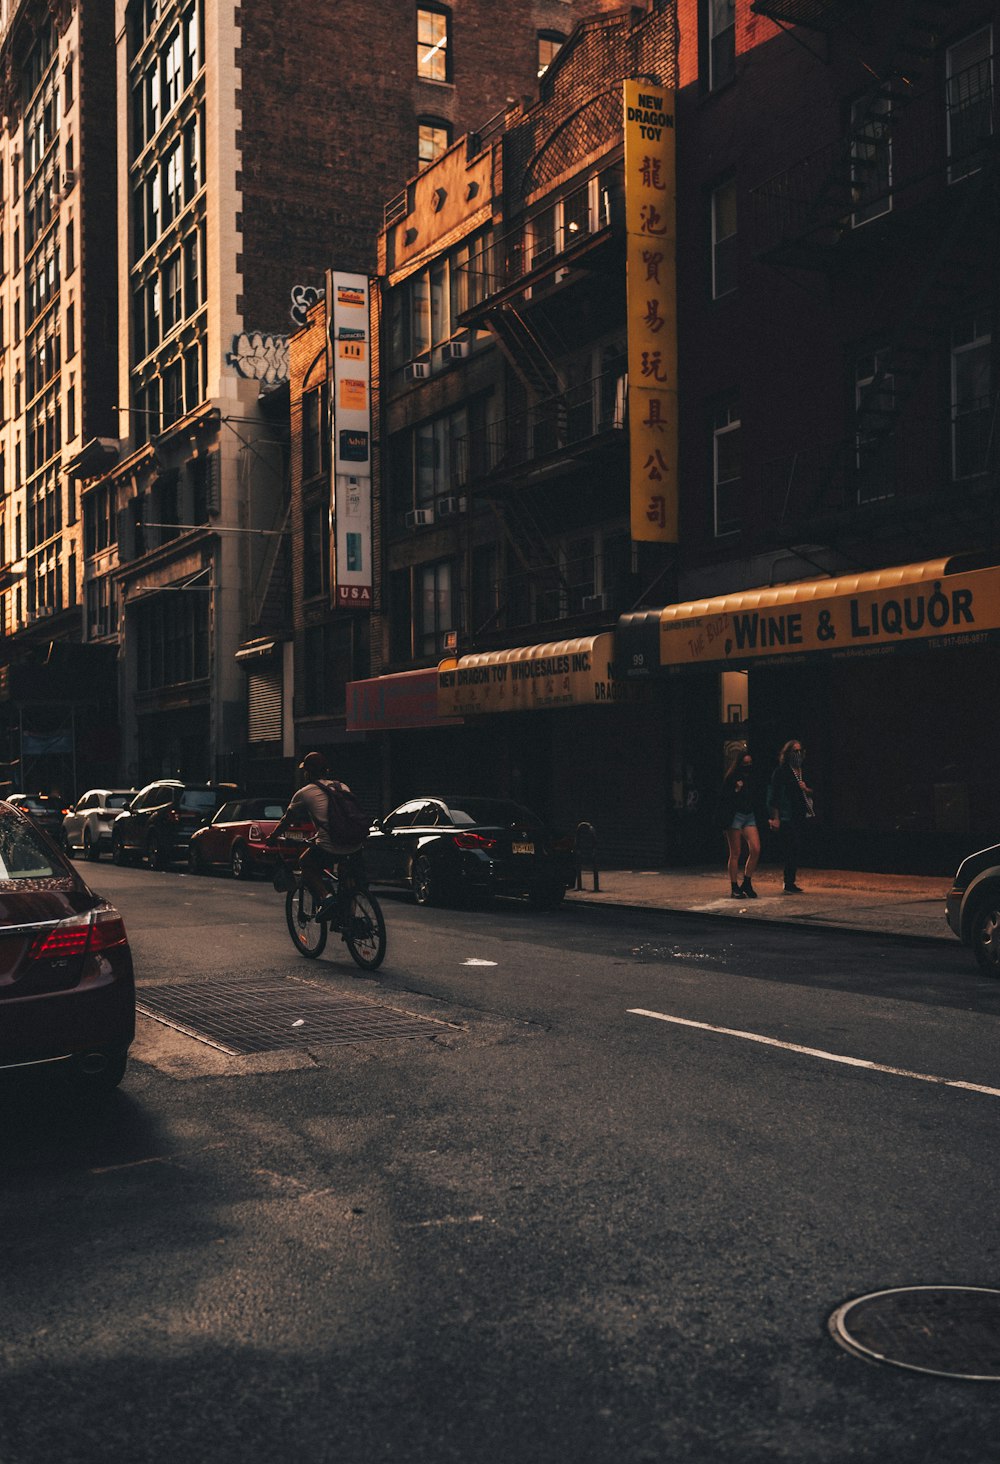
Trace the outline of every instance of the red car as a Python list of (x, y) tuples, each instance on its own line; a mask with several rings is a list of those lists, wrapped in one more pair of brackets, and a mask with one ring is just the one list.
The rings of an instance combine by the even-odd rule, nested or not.
[(278, 857), (275, 849), (266, 847), (263, 841), (275, 829), (287, 806), (283, 801), (263, 798), (243, 798), (227, 802), (218, 810), (211, 823), (195, 832), (190, 839), (188, 855), (191, 873), (204, 874), (212, 868), (227, 867), (236, 879), (248, 879), (258, 869), (273, 867)]
[(65, 1066), (73, 1080), (94, 1090), (112, 1089), (123, 1079), (135, 1028), (135, 994), (132, 956), (120, 913), (89, 888), (66, 857), (38, 831), (26, 815), (8, 803), (0, 801), (0, 1068), (55, 1063)]

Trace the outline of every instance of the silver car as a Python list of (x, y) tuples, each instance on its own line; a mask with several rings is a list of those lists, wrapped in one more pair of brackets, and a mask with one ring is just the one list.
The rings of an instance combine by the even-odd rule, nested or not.
[(84, 794), (62, 821), (62, 845), (69, 854), (81, 852), (86, 859), (97, 861), (103, 852), (111, 852), (111, 825), (116, 816), (130, 803), (136, 790), (110, 789), (93, 789)]

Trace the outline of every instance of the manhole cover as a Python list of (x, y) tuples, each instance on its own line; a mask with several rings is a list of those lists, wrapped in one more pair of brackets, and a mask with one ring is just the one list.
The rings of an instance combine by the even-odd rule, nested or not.
[(297, 980), (263, 982), (214, 980), (207, 982), (170, 984), (141, 991), (136, 1006), (142, 1013), (235, 1056), (301, 1046), (438, 1035), (447, 1025), (359, 998), (346, 998)]
[(856, 1356), (934, 1375), (973, 1380), (1000, 1381), (1000, 1290), (953, 1286), (920, 1286), (892, 1289), (863, 1296), (841, 1306), (830, 1319), (829, 1328), (836, 1341)]

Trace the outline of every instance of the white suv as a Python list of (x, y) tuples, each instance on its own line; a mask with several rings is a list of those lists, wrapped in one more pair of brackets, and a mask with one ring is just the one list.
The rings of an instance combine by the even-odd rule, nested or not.
[(71, 854), (81, 851), (86, 859), (97, 861), (102, 853), (111, 849), (111, 825), (114, 818), (131, 802), (136, 790), (106, 789), (93, 789), (84, 794), (62, 821), (62, 841), (64, 849)]

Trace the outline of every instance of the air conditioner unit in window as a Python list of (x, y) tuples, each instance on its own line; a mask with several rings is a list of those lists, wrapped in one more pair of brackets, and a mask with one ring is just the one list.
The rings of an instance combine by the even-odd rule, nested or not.
[(404, 521), (407, 527), (412, 529), (431, 525), (434, 521), (434, 513), (432, 509), (417, 509), (406, 513)]
[(449, 496), (437, 500), (436, 511), (439, 518), (451, 517), (464, 512), (466, 505), (465, 497)]
[(442, 348), (442, 360), (447, 363), (465, 359), (468, 354), (468, 343), (465, 341), (452, 341), (444, 344)]
[(77, 179), (76, 171), (72, 169), (67, 169), (63, 177), (62, 184), (62, 193), (67, 196), (76, 185)]
[(409, 363), (405, 369), (406, 378), (410, 381), (421, 381), (427, 379), (429, 375), (429, 363), (414, 361)]
[(607, 608), (607, 603), (605, 593), (583, 596), (581, 602), (581, 608), (584, 613), (603, 611)]

